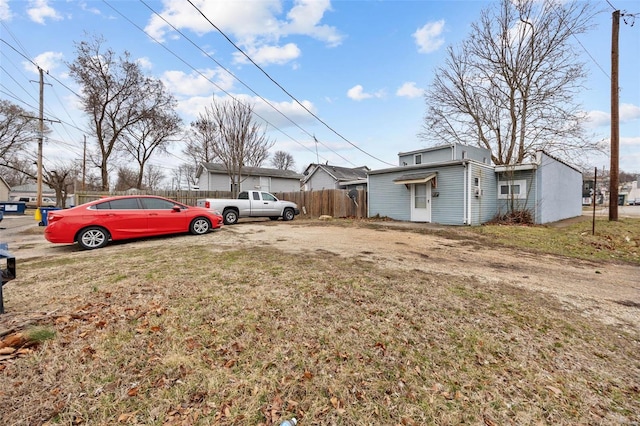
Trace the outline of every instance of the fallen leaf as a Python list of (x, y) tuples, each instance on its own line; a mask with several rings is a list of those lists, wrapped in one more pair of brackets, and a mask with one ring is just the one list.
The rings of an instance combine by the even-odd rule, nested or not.
[(139, 388), (137, 387), (135, 387), (128, 390), (127, 394), (129, 397), (133, 397), (138, 395)]
[(553, 386), (549, 385), (547, 385), (546, 388), (553, 392), (556, 396), (560, 396), (562, 393), (563, 392), (559, 389)]

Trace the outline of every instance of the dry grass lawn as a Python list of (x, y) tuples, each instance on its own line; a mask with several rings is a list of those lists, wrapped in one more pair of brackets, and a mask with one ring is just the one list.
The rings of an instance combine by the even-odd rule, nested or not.
[(547, 294), (458, 274), (394, 268), (356, 256), (341, 256), (327, 250), (300, 250), (292, 255), (269, 245), (253, 246), (239, 244), (215, 244), (227, 228), (205, 237), (171, 237), (169, 247), (160, 240), (115, 244), (91, 253), (68, 248), (63, 255), (29, 259), (20, 264), (21, 278), (4, 287), (7, 314), (0, 319), (0, 331), (25, 338), (20, 356), (6, 353), (0, 367), (0, 424), (5, 425), (273, 425), (288, 417), (297, 417), (300, 425), (632, 425), (640, 424), (640, 333), (593, 321)]

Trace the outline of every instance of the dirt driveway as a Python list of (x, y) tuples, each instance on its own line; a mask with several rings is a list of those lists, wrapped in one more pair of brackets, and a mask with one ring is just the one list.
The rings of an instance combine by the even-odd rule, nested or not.
[[(169, 244), (209, 245), (214, 243), (221, 251), (245, 247), (270, 246), (292, 255), (302, 252), (310, 252), (322, 255), (354, 258), (378, 266), (405, 271), (408, 275), (417, 271), (441, 275), (468, 276), (474, 277), (481, 282), (510, 285), (549, 294), (561, 301), (568, 309), (580, 311), (583, 315), (637, 332), (640, 332), (640, 266), (605, 264), (484, 246), (467, 234), (452, 232), (453, 238), (438, 236), (423, 227), (394, 223), (380, 223), (346, 226), (316, 221), (296, 220), (292, 222), (251, 221), (225, 227), (206, 236), (196, 237), (188, 235), (138, 241), (103, 248), (105, 255), (112, 250), (125, 250), (129, 245), (165, 247)], [(9, 249), (18, 260), (18, 280), (20, 260), (66, 255), (81, 251), (75, 246), (50, 244), (42, 238), (43, 230), (33, 219), (26, 217), (6, 218), (0, 225), (0, 242), (9, 242)]]

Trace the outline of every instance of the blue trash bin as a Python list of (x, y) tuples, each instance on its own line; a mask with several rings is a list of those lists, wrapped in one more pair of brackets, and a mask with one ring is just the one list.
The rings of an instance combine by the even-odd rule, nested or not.
[(47, 226), (48, 224), (48, 212), (56, 210), (60, 210), (60, 208), (56, 207), (40, 207), (41, 217), (41, 221), (39, 222), (39, 226)]

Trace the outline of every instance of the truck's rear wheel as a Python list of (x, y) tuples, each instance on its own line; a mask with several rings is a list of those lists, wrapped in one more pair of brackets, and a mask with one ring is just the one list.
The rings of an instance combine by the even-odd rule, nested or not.
[(283, 215), (283, 220), (285, 221), (289, 221), (294, 219), (295, 215), (293, 209), (288, 208), (284, 210)]
[(227, 225), (232, 225), (237, 223), (238, 221), (238, 213), (236, 210), (232, 209), (226, 209), (228, 210), (224, 210), (223, 215), (224, 224)]

